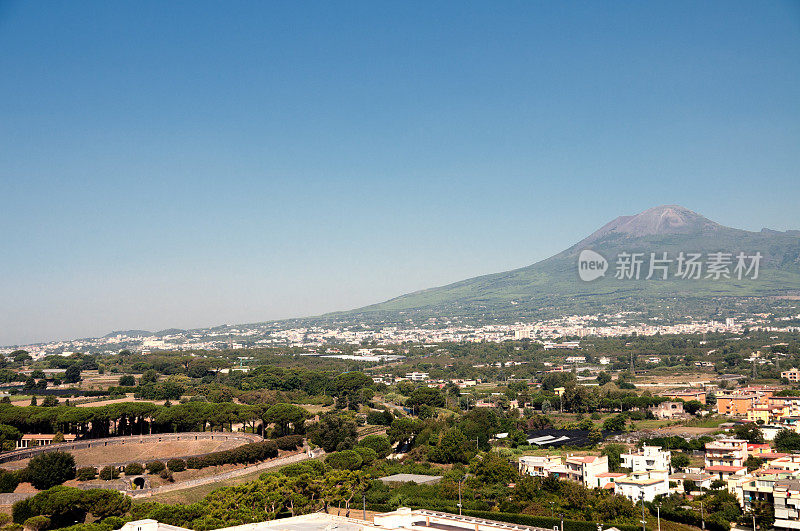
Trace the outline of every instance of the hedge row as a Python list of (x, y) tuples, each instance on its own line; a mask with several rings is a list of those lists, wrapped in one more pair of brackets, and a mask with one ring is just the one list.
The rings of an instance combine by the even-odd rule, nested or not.
[(253, 463), (276, 457), (278, 454), (278, 447), (275, 441), (269, 440), (246, 444), (234, 449), (216, 452), (200, 457), (191, 457), (187, 459), (186, 466), (191, 469), (201, 469), (206, 467), (223, 465), (228, 464), (246, 464)]
[(295, 450), (302, 446), (303, 442), (303, 437), (300, 435), (288, 435), (274, 439), (279, 450)]

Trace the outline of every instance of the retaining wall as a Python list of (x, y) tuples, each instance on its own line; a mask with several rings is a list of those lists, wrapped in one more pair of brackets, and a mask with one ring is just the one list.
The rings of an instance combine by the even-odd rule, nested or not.
[(30, 458), (43, 453), (54, 451), (69, 451), (102, 447), (111, 447), (120, 445), (141, 444), (148, 444), (166, 441), (195, 440), (240, 440), (242, 444), (265, 440), (259, 435), (241, 432), (187, 432), (174, 434), (158, 434), (135, 436), (113, 437), (97, 439), (89, 439), (48, 445), (16, 450), (6, 453), (0, 454), (0, 463), (6, 463)]

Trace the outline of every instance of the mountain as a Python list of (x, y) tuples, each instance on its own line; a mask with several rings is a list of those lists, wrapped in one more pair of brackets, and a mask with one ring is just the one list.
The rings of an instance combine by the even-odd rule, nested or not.
[[(559, 315), (634, 310), (670, 317), (691, 315), (697, 317), (723, 315), (732, 311), (767, 311), (775, 297), (800, 294), (800, 231), (783, 232), (765, 229), (757, 233), (723, 226), (681, 206), (667, 205), (652, 208), (635, 215), (618, 217), (576, 244), (554, 256), (520, 269), (482, 276), (408, 294), (377, 304), (351, 311), (325, 315), (322, 320), (350, 320), (392, 322), (431, 319), (513, 320), (550, 317)], [(607, 262), (605, 274), (591, 281), (583, 281), (578, 274), (578, 260), (583, 250), (591, 250)], [(639, 278), (617, 278), (618, 259), (627, 260), (626, 254), (642, 253)], [(678, 269), (681, 251), (687, 259), (691, 253), (699, 253), (702, 270), (699, 279), (685, 278)], [(715, 253), (722, 253), (718, 269), (727, 270), (729, 278), (712, 272), (708, 267)], [(651, 278), (647, 280), (652, 252), (656, 259), (672, 260), (654, 264), (666, 267), (667, 278), (663, 280), (664, 270), (656, 268)], [(739, 253), (745, 253), (740, 279), (736, 269)], [(758, 273), (746, 270), (757, 261)], [(761, 259), (753, 258), (759, 252)]]

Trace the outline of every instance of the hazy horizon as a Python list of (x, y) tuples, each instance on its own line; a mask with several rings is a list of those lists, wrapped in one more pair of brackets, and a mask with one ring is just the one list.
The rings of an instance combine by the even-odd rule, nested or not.
[(279, 4), (34, 4), (0, 0), (0, 183), (5, 202), (0, 218), (4, 245), (0, 345), (106, 335), (113, 330), (191, 328), (299, 317), (365, 306), (407, 293), (480, 275), (522, 267), (562, 251), (616, 217), (664, 204), (679, 204), (721, 224), (754, 231), (799, 229), (800, 165), (800, 5), (791, 1), (759, 4), (721, 2), (644, 4), (520, 3), (493, 5), (402, 3), (295, 6)]

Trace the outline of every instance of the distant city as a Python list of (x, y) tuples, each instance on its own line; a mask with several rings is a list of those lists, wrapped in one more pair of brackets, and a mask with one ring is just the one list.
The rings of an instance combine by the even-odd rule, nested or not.
[[(309, 326), (293, 326), (284, 322), (276, 322), (240, 325), (228, 325), (190, 330), (169, 330), (161, 332), (131, 331), (114, 333), (99, 337), (0, 347), (0, 354), (8, 354), (18, 349), (25, 349), (35, 359), (54, 354), (69, 355), (76, 353), (110, 354), (125, 349), (146, 354), (157, 351), (225, 350), (267, 347), (289, 347), (312, 348), (339, 345), (398, 345), (406, 343), (431, 344), (446, 342), (490, 342), (497, 343), (509, 340), (536, 340), (544, 343), (545, 348), (570, 348), (569, 338), (640, 336), (715, 333), (741, 334), (745, 331), (798, 332), (800, 327), (795, 324), (800, 316), (776, 317), (768, 313), (721, 320), (691, 321), (684, 323), (662, 324), (659, 318), (646, 319), (632, 311), (610, 315), (572, 315), (561, 318), (524, 323), (476, 326), (431, 322), (428, 326), (403, 328), (395, 326), (379, 327), (366, 327), (362, 325), (345, 325), (337, 327)], [(354, 355), (344, 355), (334, 351), (331, 356), (350, 358), (354, 357), (362, 361), (375, 361), (389, 355), (363, 348)]]

